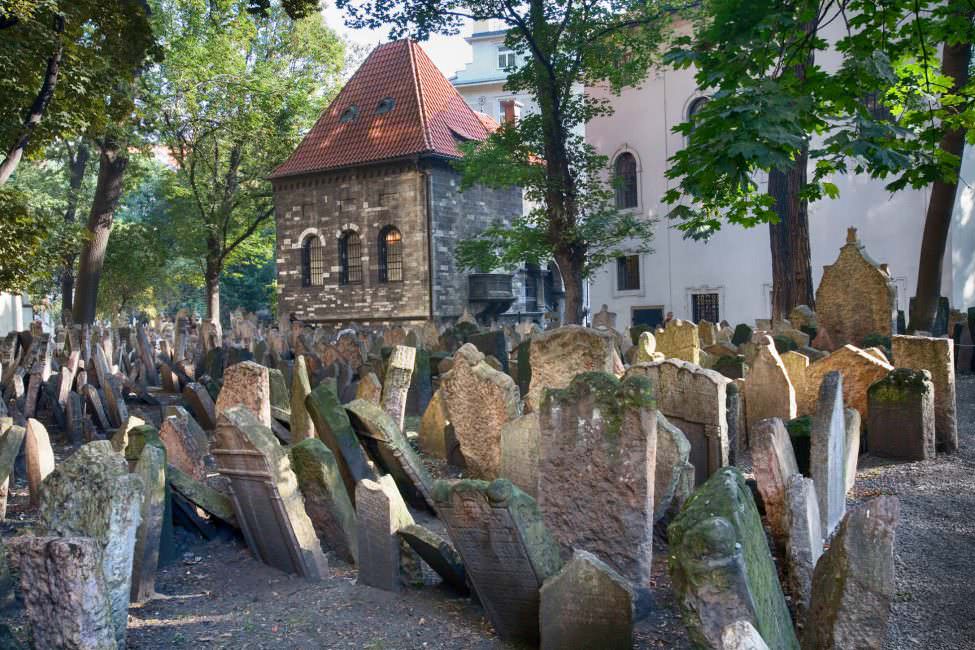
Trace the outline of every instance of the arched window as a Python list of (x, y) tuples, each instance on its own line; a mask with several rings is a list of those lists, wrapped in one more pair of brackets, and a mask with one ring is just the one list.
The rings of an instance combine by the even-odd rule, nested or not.
[(618, 209), (634, 208), (638, 205), (637, 180), (637, 165), (636, 160), (632, 153), (623, 152), (616, 159), (614, 166), (615, 198), (615, 204)]
[(378, 247), (379, 259), (379, 281), (383, 283), (392, 282), (399, 282), (403, 280), (403, 261), (402, 238), (400, 231), (394, 226), (383, 227), (379, 235)]
[(319, 239), (317, 235), (312, 234), (307, 237), (302, 244), (302, 286), (323, 286), (324, 264), (323, 250)]
[(362, 260), (361, 241), (359, 235), (354, 231), (349, 230), (342, 233), (339, 240), (340, 284), (353, 284), (362, 282)]
[(695, 117), (707, 103), (710, 100), (706, 97), (697, 97), (688, 105), (687, 112), (687, 121), (691, 123), (691, 132), (687, 135), (688, 143), (693, 135), (693, 132), (696, 127)]

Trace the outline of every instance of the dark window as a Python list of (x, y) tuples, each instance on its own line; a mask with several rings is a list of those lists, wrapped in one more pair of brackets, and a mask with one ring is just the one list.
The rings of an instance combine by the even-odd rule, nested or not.
[(639, 255), (630, 255), (617, 258), (617, 287), (618, 291), (636, 290), (640, 289)]
[(361, 283), (363, 274), (362, 261), (361, 241), (358, 233), (351, 231), (345, 231), (339, 239), (340, 285)]
[(388, 112), (392, 110), (395, 105), (395, 100), (391, 97), (386, 97), (379, 102), (376, 109), (376, 114), (383, 114)]
[(701, 110), (709, 100), (707, 97), (698, 97), (691, 102), (687, 110), (687, 120), (692, 123), (691, 132), (688, 136), (688, 140), (692, 137), (693, 131), (696, 127), (694, 120), (695, 117)]
[(323, 251), (320, 241), (317, 235), (310, 235), (304, 241), (302, 245), (302, 285), (306, 287), (311, 286), (319, 286), (323, 285), (324, 264)]
[(720, 323), (719, 310), (719, 293), (698, 293), (692, 295), (692, 318), (695, 323), (704, 320), (714, 323)]
[(356, 118), (358, 113), (358, 109), (356, 105), (351, 105), (344, 110), (341, 114), (339, 119), (341, 123), (346, 123), (351, 121)]
[(655, 328), (663, 322), (664, 315), (663, 308), (654, 307), (652, 308), (634, 308), (632, 314), (633, 325), (644, 325)]
[(620, 209), (632, 208), (637, 206), (637, 165), (635, 157), (630, 152), (624, 152), (617, 157), (614, 166), (615, 198), (616, 207)]
[(539, 299), (540, 270), (537, 265), (528, 263), (525, 267), (525, 312), (535, 312), (539, 311)]
[(403, 261), (402, 238), (401, 233), (393, 226), (387, 226), (380, 232), (378, 244), (379, 260), (379, 281), (384, 283), (389, 282), (399, 282), (403, 280)]

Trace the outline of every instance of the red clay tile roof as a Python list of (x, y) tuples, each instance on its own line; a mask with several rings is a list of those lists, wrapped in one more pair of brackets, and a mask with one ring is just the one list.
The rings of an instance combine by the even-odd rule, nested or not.
[[(360, 67), (287, 160), (270, 175), (272, 179), (421, 154), (429, 154), (457, 158), (462, 156), (456, 145), (458, 141), (483, 140), (490, 133), (483, 120), (472, 110), (416, 42), (401, 40), (378, 46)], [(377, 114), (377, 108), (386, 97), (394, 100), (393, 109)], [(344, 122), (339, 118), (353, 105), (358, 111), (354, 118)]]

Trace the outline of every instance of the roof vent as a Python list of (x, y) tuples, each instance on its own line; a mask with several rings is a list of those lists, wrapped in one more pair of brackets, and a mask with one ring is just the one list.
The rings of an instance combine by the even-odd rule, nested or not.
[(389, 112), (394, 108), (395, 104), (394, 98), (390, 97), (386, 97), (380, 101), (375, 110), (376, 114), (383, 114)]
[(344, 110), (341, 114), (339, 118), (340, 123), (346, 123), (351, 121), (357, 117), (358, 113), (358, 109), (355, 105), (351, 105)]

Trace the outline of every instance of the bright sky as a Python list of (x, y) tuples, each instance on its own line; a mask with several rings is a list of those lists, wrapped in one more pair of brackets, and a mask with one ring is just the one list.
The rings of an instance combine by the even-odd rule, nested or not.
[[(445, 76), (450, 77), (472, 59), (471, 48), (461, 35), (451, 37), (443, 36), (432, 36), (430, 40), (422, 43), (422, 47)], [(343, 19), (343, 12), (339, 10), (332, 4), (327, 4), (324, 10), (325, 19), (328, 25), (353, 42), (368, 46), (370, 49), (378, 44), (389, 40), (388, 31), (381, 30), (352, 29), (345, 26)], [(466, 34), (470, 31), (468, 27)]]

